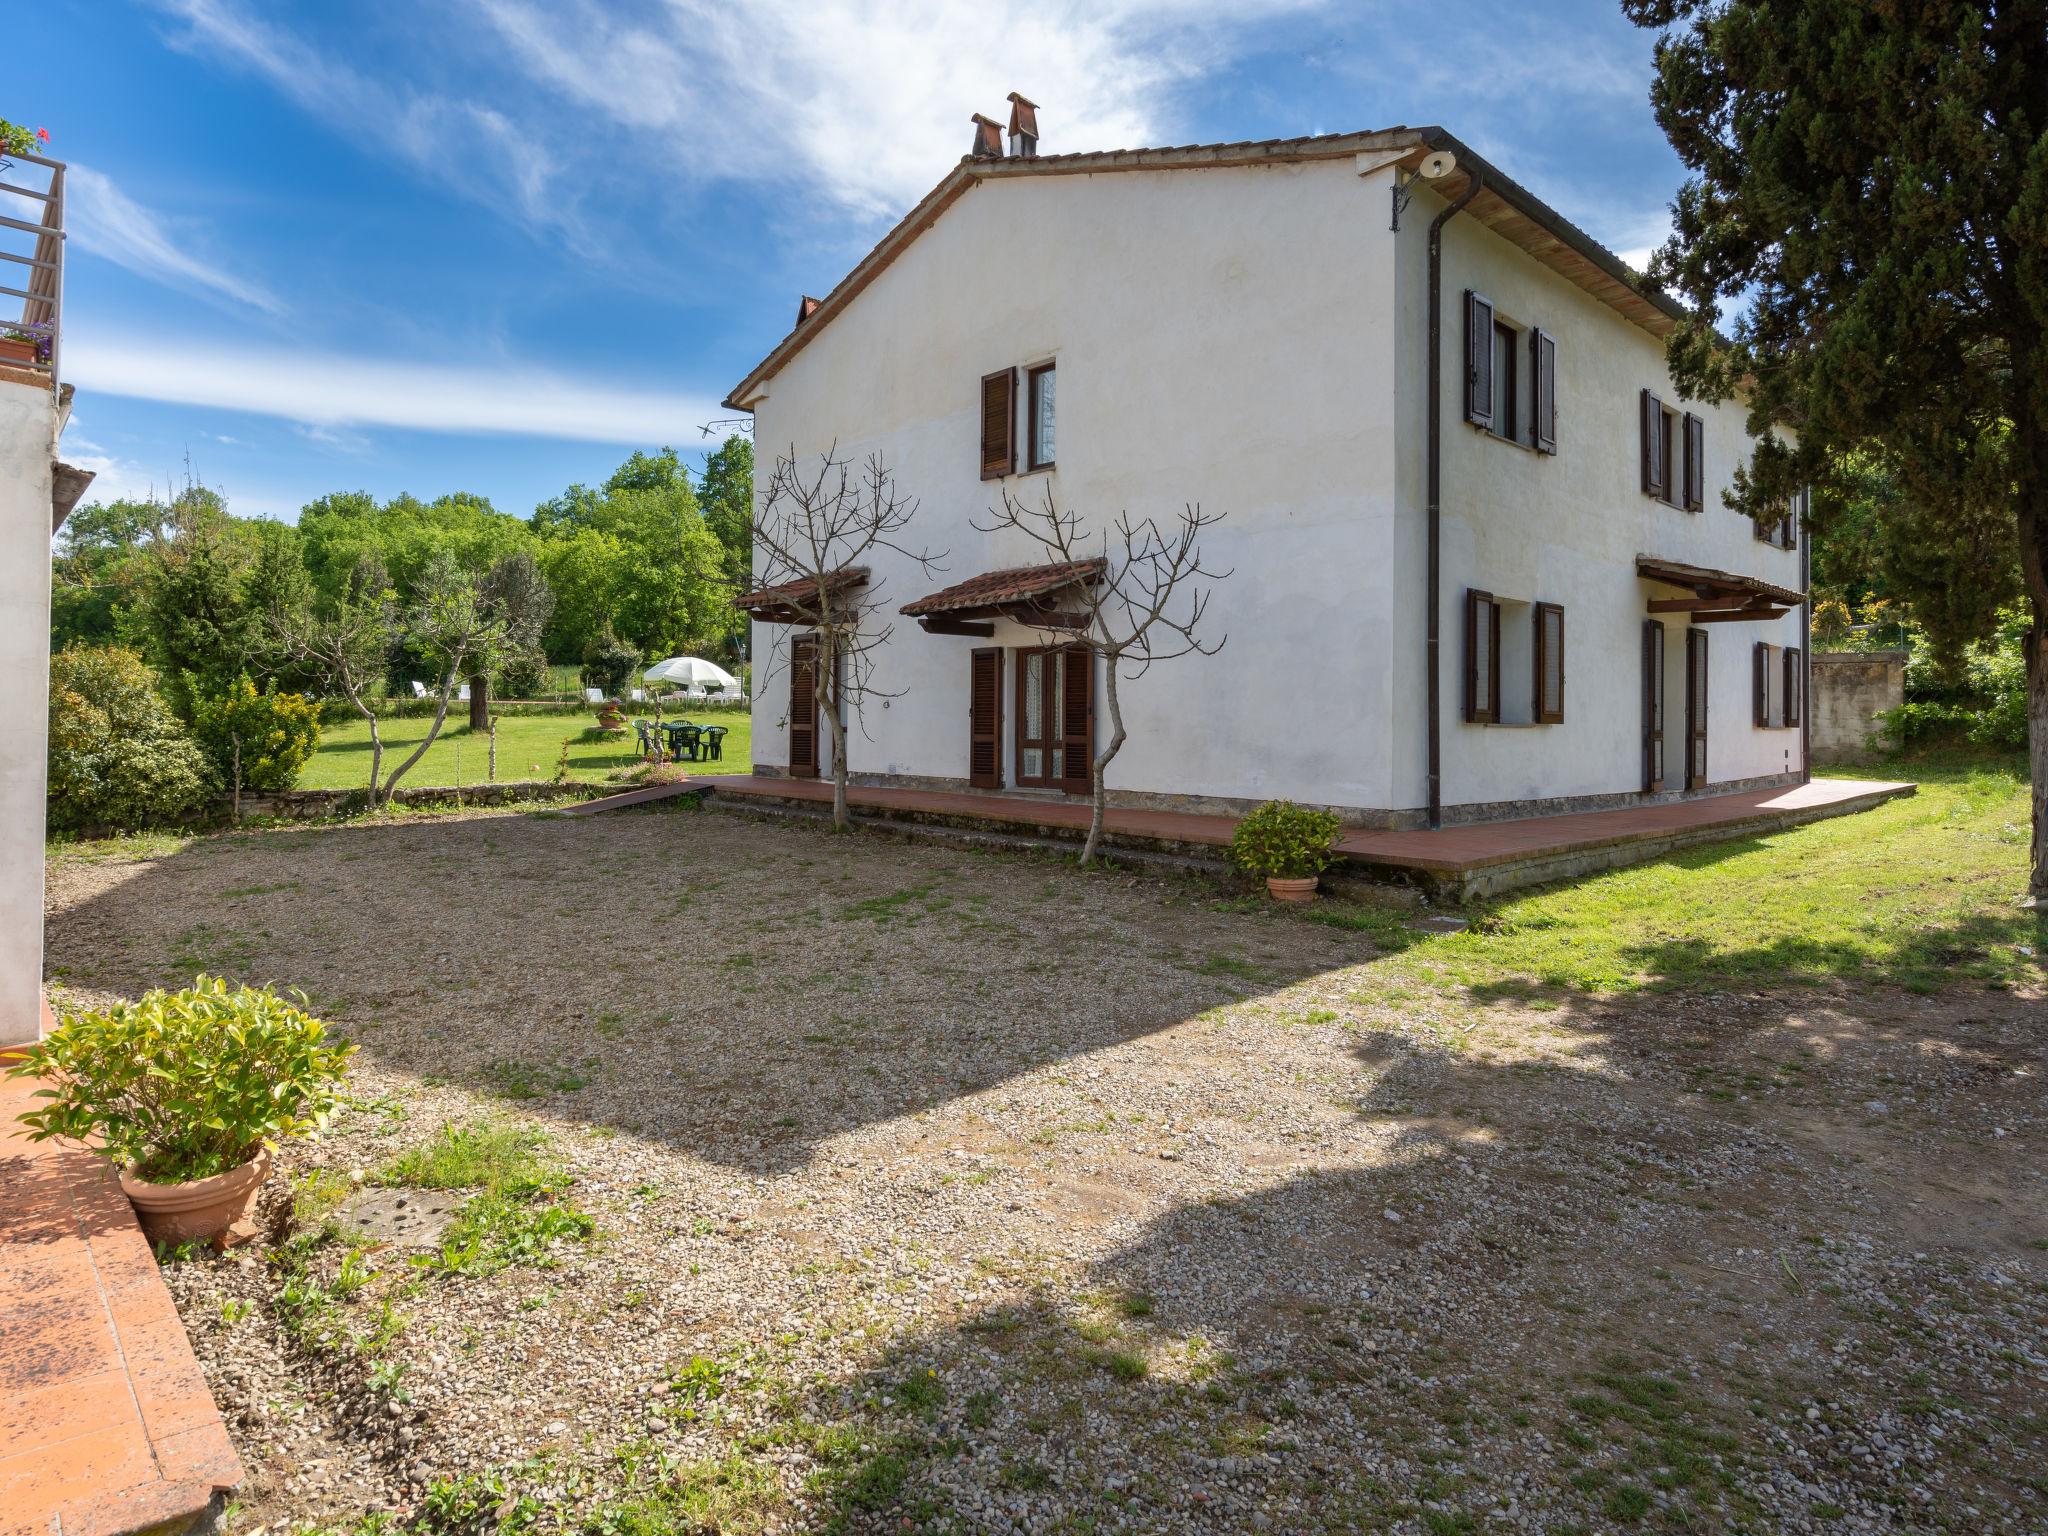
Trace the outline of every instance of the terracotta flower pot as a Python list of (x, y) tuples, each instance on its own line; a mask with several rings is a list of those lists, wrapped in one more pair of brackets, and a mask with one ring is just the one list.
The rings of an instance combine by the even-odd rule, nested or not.
[(1307, 903), (1314, 899), (1318, 883), (1318, 876), (1296, 878), (1268, 877), (1266, 882), (1269, 893), (1274, 900), (1285, 903)]
[(30, 365), (37, 364), (37, 347), (35, 343), (14, 338), (0, 338), (0, 362)]
[(130, 1168), (121, 1171), (121, 1187), (134, 1206), (146, 1237), (156, 1244), (211, 1240), (248, 1214), (272, 1166), (272, 1154), (267, 1146), (251, 1161), (219, 1175), (186, 1183), (158, 1184), (141, 1181)]

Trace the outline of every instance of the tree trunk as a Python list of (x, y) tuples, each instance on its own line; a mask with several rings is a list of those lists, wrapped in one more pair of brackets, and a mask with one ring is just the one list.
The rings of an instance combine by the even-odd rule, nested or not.
[(439, 694), (438, 708), (426, 737), (414, 750), (391, 774), (382, 787), (379, 803), (388, 801), (400, 780), (425, 754), (437, 738), (444, 724), (450, 703), (457, 685), (458, 672), (452, 669), (445, 679)]
[(833, 825), (836, 831), (850, 831), (850, 813), (848, 803), (847, 755), (845, 747), (846, 735), (840, 690), (834, 685), (838, 670), (836, 650), (827, 638), (820, 643), (814, 687), (822, 713), (828, 724), (833, 763)]
[(2028, 898), (2034, 910), (2048, 919), (2048, 610), (2036, 599), (2032, 627), (2022, 641), (2026, 665), (2031, 814), (2031, 849)]
[(473, 733), (483, 733), (489, 729), (489, 684), (487, 675), (479, 674), (468, 678), (470, 691), (469, 704), (469, 727)]
[[(1097, 854), (1106, 810), (1106, 770), (1126, 739), (1121, 713), (1117, 682), (1117, 655), (1108, 653), (1104, 659), (1104, 695), (1111, 723), (1110, 740), (1092, 763), (1092, 804), (1089, 828), (1079, 862), (1082, 869), (1091, 867)], [(1088, 662), (1092, 665), (1095, 653), (1090, 650)]]

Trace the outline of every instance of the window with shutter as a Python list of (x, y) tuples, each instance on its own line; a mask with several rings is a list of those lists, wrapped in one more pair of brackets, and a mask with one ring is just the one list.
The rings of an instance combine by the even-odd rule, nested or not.
[(1662, 792), (1665, 784), (1665, 626), (1657, 619), (1647, 619), (1644, 624), (1642, 644), (1643, 691), (1643, 782), (1646, 793)]
[(1468, 289), (1465, 296), (1466, 321), (1465, 328), (1465, 417), (1468, 422), (1491, 429), (1495, 426), (1494, 409), (1495, 380), (1494, 375), (1494, 307), (1489, 299)]
[(972, 787), (1001, 788), (1003, 781), (1001, 754), (1003, 722), (1002, 695), (1003, 649), (991, 647), (974, 649), (970, 654), (970, 741), (969, 782)]
[(818, 702), (816, 696), (818, 644), (814, 637), (802, 637), (791, 641), (789, 724), (789, 772), (792, 777), (815, 778), (819, 775), (818, 750)]
[(1641, 487), (1645, 494), (1661, 497), (1667, 496), (1666, 461), (1666, 433), (1662, 403), (1649, 389), (1640, 391), (1639, 419), (1640, 439)]
[(1056, 365), (1049, 363), (1032, 368), (1028, 375), (1027, 404), (1028, 417), (1027, 438), (1028, 445), (1027, 462), (1032, 470), (1052, 468), (1056, 460)]
[(980, 474), (983, 479), (1003, 477), (1014, 472), (1016, 455), (1015, 369), (1006, 368), (984, 376), (981, 382), (981, 445)]
[(1531, 329), (1532, 421), (1531, 425), (1533, 444), (1539, 451), (1550, 454), (1557, 453), (1556, 339), (1542, 329)]
[(1684, 462), (1683, 467), (1683, 508), (1689, 512), (1700, 512), (1704, 504), (1704, 423), (1702, 418), (1692, 413), (1686, 413), (1683, 419)]
[(1783, 722), (1788, 728), (1800, 725), (1804, 686), (1803, 653), (1799, 648), (1788, 647), (1783, 651), (1782, 714)]
[(1093, 784), (1093, 689), (1094, 655), (1086, 646), (1066, 647), (1061, 706), (1063, 760), (1062, 787), (1073, 793), (1091, 793)]
[(1466, 667), (1465, 718), (1468, 723), (1489, 724), (1498, 720), (1500, 699), (1499, 650), (1499, 606), (1491, 594), (1468, 588), (1466, 604)]
[(1758, 728), (1767, 727), (1773, 723), (1770, 717), (1770, 695), (1769, 674), (1772, 648), (1766, 643), (1758, 642), (1753, 645), (1753, 722)]
[(1564, 610), (1560, 605), (1540, 602), (1534, 605), (1535, 646), (1534, 687), (1534, 718), (1538, 724), (1562, 723), (1564, 718)]

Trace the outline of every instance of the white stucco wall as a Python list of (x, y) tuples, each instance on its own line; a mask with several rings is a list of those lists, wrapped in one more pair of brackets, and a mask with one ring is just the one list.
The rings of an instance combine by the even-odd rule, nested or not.
[[(1229, 636), (1220, 656), (1177, 660), (1124, 689), (1129, 741), (1110, 772), (1113, 789), (1246, 800), (1281, 797), (1373, 811), (1414, 812), (1427, 803), (1424, 671), (1427, 224), (1442, 203), (1421, 189), (1395, 232), (1388, 229), (1390, 170), (1365, 176), (1341, 163), (1010, 178), (971, 189), (768, 382), (754, 404), (762, 474), (778, 452), (881, 452), (921, 508), (915, 542), (945, 553), (945, 571), (928, 576), (887, 553), (870, 558), (889, 608), (985, 570), (1040, 561), (1036, 546), (973, 529), (1001, 488), (978, 477), (978, 381), (995, 368), (1059, 364), (1058, 469), (1009, 478), (1013, 491), (1105, 519), (1124, 509), (1168, 519), (1189, 499), (1229, 516), (1205, 541), (1209, 563), (1235, 573), (1216, 586), (1208, 634)], [(1706, 418), (1706, 510), (1692, 515), (1643, 496), (1638, 486), (1637, 399), (1645, 385), (1677, 405), (1658, 340), (1465, 216), (1446, 226), (1444, 283), (1442, 633), (1444, 799), (1447, 807), (1633, 793), (1640, 788), (1640, 644), (1648, 588), (1634, 573), (1638, 553), (1800, 585), (1798, 554), (1767, 546), (1719, 498), (1746, 449), (1740, 407), (1690, 407)], [(965, 782), (969, 650), (1039, 639), (1007, 626), (992, 641), (928, 635), (901, 618), (875, 678), (887, 693), (855, 726), (848, 759), (854, 772)], [(1566, 608), (1566, 719), (1551, 726), (1473, 727), (1461, 723), (1464, 592), (1476, 585), (1512, 602), (1556, 601)], [(1552, 457), (1483, 435), (1462, 421), (1463, 290), (1490, 295), (1502, 317), (1557, 337), (1559, 452)], [(1799, 732), (1751, 726), (1750, 643), (1799, 644), (1798, 613), (1771, 624), (1712, 625), (1710, 780), (1722, 782), (1797, 771)], [(787, 631), (756, 625), (755, 760), (786, 764), (787, 671), (767, 665)], [(1668, 744), (1674, 787), (1681, 779), (1683, 621), (1671, 622)], [(1006, 725), (1014, 735), (1014, 657), (1005, 681)]]
[[(773, 380), (755, 410), (762, 475), (778, 451), (882, 452), (920, 508), (919, 543), (947, 552), (946, 571), (927, 577), (886, 554), (872, 561), (890, 607), (985, 570), (1038, 562), (1035, 546), (973, 530), (1001, 487), (978, 477), (978, 380), (999, 367), (1058, 361), (1058, 469), (1009, 479), (1016, 494), (1035, 500), (1049, 487), (1062, 505), (1098, 521), (1124, 510), (1168, 520), (1189, 500), (1228, 516), (1204, 541), (1208, 564), (1235, 574), (1216, 585), (1205, 634), (1228, 639), (1220, 656), (1179, 659), (1122, 688), (1129, 740), (1112, 769), (1112, 786), (1151, 792), (1379, 805), (1387, 795), (1390, 674), (1383, 663), (1395, 604), (1384, 557), (1393, 515), (1391, 270), (1356, 255), (1385, 211), (1346, 162), (1299, 166), (1019, 179), (977, 186), (949, 210)], [(853, 771), (965, 779), (968, 651), (986, 641), (929, 635), (900, 618), (876, 684), (902, 696), (871, 708), (849, 751)], [(756, 760), (786, 763), (786, 671), (757, 685)], [(778, 635), (757, 624), (754, 655), (765, 661)]]
[[(1442, 617), (1443, 800), (1446, 806), (1634, 792), (1641, 788), (1641, 632), (1647, 597), (1686, 594), (1643, 582), (1634, 573), (1638, 554), (1759, 577), (1784, 587), (1801, 588), (1800, 554), (1757, 541), (1751, 520), (1723, 506), (1721, 496), (1750, 450), (1740, 403), (1711, 406), (1679, 400), (1658, 340), (1463, 213), (1445, 225), (1443, 266)], [(1556, 601), (1566, 609), (1566, 711), (1561, 724), (1476, 726), (1463, 723), (1465, 592), (1473, 586), (1515, 602)], [(1557, 454), (1547, 455), (1494, 437), (1463, 420), (1464, 293), (1470, 287), (1494, 300), (1499, 317), (1521, 328), (1539, 326), (1557, 337)], [(1796, 772), (1801, 768), (1799, 731), (1753, 727), (1751, 644), (1800, 645), (1797, 609), (1774, 622), (1710, 624), (1709, 781), (1723, 782)], [(1418, 192), (1399, 234), (1401, 356), (1416, 363), (1401, 370), (1400, 549), (1418, 594), (1424, 590), (1426, 496), (1423, 367), (1427, 351), (1426, 226), (1443, 205), (1426, 189)], [(1703, 511), (1688, 514), (1640, 491), (1638, 393), (1646, 386), (1674, 408), (1704, 417), (1706, 466)], [(1398, 805), (1422, 806), (1427, 799), (1421, 604), (1406, 613), (1395, 662), (1401, 680), (1394, 733), (1404, 744), (1393, 773)], [(1669, 786), (1682, 782), (1684, 619), (1667, 618)]]
[(0, 629), (0, 715), (9, 725), (0, 735), (0, 1044), (34, 1039), (39, 1029), (43, 914), (52, 460), (56, 426), (55, 402), (47, 386), (0, 379), (0, 612), (8, 617)]

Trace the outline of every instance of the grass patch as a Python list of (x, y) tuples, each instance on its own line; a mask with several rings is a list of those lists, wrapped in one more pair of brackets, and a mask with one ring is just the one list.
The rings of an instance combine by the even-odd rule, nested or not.
[[(630, 732), (624, 740), (592, 741), (583, 739), (594, 717), (578, 714), (501, 716), (498, 730), (497, 781), (554, 780), (560, 771), (570, 782), (599, 782), (642, 763)], [(458, 722), (451, 708), (451, 718), (424, 757), (400, 784), (415, 787), (471, 786), (489, 782), (489, 737), (469, 730), (465, 716)], [(369, 778), (370, 744), (368, 722), (354, 719), (323, 727), (319, 746), (304, 768), (296, 786), (302, 789), (362, 789)], [(682, 765), (693, 774), (751, 773), (751, 716), (742, 710), (707, 711), (701, 719), (728, 727), (720, 762)], [(387, 773), (425, 738), (430, 721), (424, 717), (380, 721)]]
[(445, 1125), (431, 1141), (397, 1158), (379, 1174), (380, 1183), (424, 1188), (477, 1190), (462, 1207), (437, 1253), (414, 1260), (423, 1269), (453, 1274), (486, 1275), (512, 1265), (551, 1267), (559, 1243), (584, 1241), (595, 1233), (595, 1220), (558, 1198), (572, 1182), (568, 1172), (545, 1156), (546, 1140), (535, 1130), (487, 1123), (474, 1126)]
[(1381, 952), (1367, 997), (1387, 988), (1458, 986), (1478, 1001), (1525, 1001), (1547, 990), (1569, 993), (1816, 984), (1839, 979), (1931, 992), (1961, 982), (2003, 988), (2041, 981), (2041, 922), (2012, 904), (2025, 885), (2029, 808), (2022, 762), (1939, 758), (1881, 765), (1869, 776), (1912, 777), (1921, 785), (1917, 795), (1867, 811), (1764, 836), (1688, 850), (1669, 859), (1473, 905), (1471, 926), (1458, 933), (1419, 933), (1408, 908), (1324, 901), (1307, 919), (1364, 932)]

